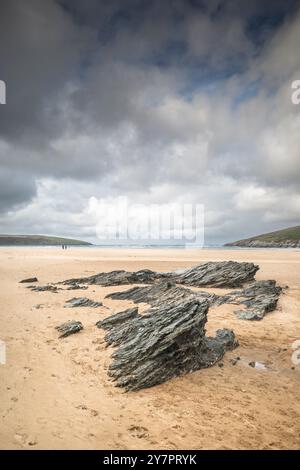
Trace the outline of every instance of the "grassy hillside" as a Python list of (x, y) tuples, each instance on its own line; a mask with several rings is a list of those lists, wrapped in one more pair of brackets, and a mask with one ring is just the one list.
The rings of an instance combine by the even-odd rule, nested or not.
[(296, 226), (276, 231), (245, 239), (234, 242), (228, 243), (227, 242), (226, 246), (269, 246), (267, 245), (274, 246), (295, 246), (300, 245), (300, 226)]
[(0, 235), (0, 246), (35, 246), (39, 245), (44, 246), (55, 246), (64, 244), (71, 246), (84, 246), (91, 245), (91, 243), (86, 242), (79, 240), (60, 237), (47, 236), (37, 235)]

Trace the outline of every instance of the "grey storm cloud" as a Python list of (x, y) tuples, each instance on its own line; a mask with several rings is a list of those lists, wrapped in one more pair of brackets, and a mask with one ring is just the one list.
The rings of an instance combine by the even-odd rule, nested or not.
[[(3, 0), (0, 7), (0, 78), (7, 84), (7, 105), (0, 105), (0, 232), (40, 231), (92, 238), (93, 222), (86, 209), (90, 196), (104, 198), (125, 195), (134, 200), (162, 203), (172, 200), (190, 200), (205, 204), (207, 240), (227, 240), (247, 235), (251, 229), (249, 214), (258, 220), (257, 232), (299, 222), (299, 194), (300, 168), (298, 159), (300, 111), (290, 100), (292, 81), (300, 78), (300, 60), (298, 52), (300, 37), (300, 19), (297, 0), (249, 1), (240, 9), (240, 2), (232, 0), (106, 1), (53, 0), (37, 1)], [(281, 216), (282, 201), (292, 201)], [(64, 216), (67, 207), (70, 216)]]

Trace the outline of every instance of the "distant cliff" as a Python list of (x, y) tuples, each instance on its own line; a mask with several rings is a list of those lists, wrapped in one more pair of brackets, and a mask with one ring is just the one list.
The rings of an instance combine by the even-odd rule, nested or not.
[(293, 227), (257, 236), (225, 244), (225, 246), (255, 247), (286, 248), (300, 248), (300, 226), (295, 226), (297, 227)]
[(33, 235), (0, 235), (0, 246), (54, 246), (63, 245), (74, 246), (87, 246), (92, 244), (90, 243), (80, 240), (49, 236)]

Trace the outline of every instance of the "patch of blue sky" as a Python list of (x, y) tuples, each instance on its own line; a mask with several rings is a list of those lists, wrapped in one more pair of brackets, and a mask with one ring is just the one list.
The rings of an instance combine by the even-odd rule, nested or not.
[(245, 86), (240, 93), (237, 94), (234, 99), (232, 105), (233, 109), (237, 108), (240, 105), (245, 102), (248, 101), (257, 96), (261, 89), (262, 85), (262, 79), (257, 79), (249, 83), (245, 84)]

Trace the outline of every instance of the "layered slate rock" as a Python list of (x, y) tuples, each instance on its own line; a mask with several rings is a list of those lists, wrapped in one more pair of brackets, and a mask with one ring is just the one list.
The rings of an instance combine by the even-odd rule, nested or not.
[(202, 299), (187, 298), (173, 303), (163, 304), (143, 315), (125, 316), (124, 320), (114, 325), (110, 324), (109, 330), (105, 337), (107, 343), (119, 347), (112, 355), (113, 361), (109, 368), (109, 376), (115, 381), (117, 386), (124, 387), (127, 391), (141, 389), (159, 384), (173, 377), (203, 368), (210, 367), (223, 357), (226, 350), (235, 348), (238, 344), (231, 330), (218, 330), (216, 338), (205, 337), (205, 326), (209, 306), (207, 301)]
[(238, 310), (235, 312), (238, 318), (248, 320), (260, 320), (268, 313), (275, 310), (282, 290), (281, 286), (277, 286), (275, 280), (263, 280), (261, 281), (255, 281), (241, 291), (236, 291), (229, 294), (229, 303), (241, 304), (245, 305), (246, 308), (242, 310)]
[(50, 285), (40, 286), (36, 286), (32, 285), (34, 286), (29, 286), (27, 287), (33, 291), (40, 292), (48, 291), (50, 292), (57, 293), (58, 291), (59, 290), (63, 290), (56, 286)]
[(246, 308), (238, 310), (235, 312), (239, 318), (249, 320), (260, 320), (268, 313), (276, 309), (277, 303), (283, 288), (276, 285), (275, 280), (268, 280), (264, 281), (256, 281), (250, 284), (242, 290), (233, 291), (225, 295), (219, 295), (202, 291), (196, 291), (180, 286), (175, 285), (173, 282), (168, 281), (155, 284), (148, 286), (137, 286), (122, 292), (109, 293), (106, 297), (119, 300), (130, 300), (135, 303), (139, 303), (143, 302), (155, 307), (162, 303), (166, 304), (171, 303), (176, 299), (177, 301), (189, 298), (200, 299), (206, 299), (210, 306), (218, 306), (226, 303), (238, 305), (244, 305)]
[(83, 329), (83, 326), (81, 322), (79, 321), (71, 320), (69, 321), (64, 323), (56, 327), (56, 329), (62, 334), (58, 337), (60, 338), (63, 338), (80, 331)]
[(224, 261), (222, 262), (208, 262), (184, 271), (183, 273), (173, 276), (174, 281), (178, 283), (196, 287), (206, 286), (209, 287), (238, 287), (249, 281), (253, 280), (256, 273), (260, 266), (246, 262)]
[(100, 307), (103, 305), (102, 302), (92, 301), (94, 300), (89, 299), (86, 297), (74, 297), (74, 298), (67, 300), (65, 306), (66, 308), (85, 307), (94, 307), (92, 308)]
[(130, 320), (137, 317), (138, 315), (138, 308), (134, 307), (110, 316), (106, 318), (103, 320), (97, 322), (96, 325), (98, 328), (102, 328), (106, 330), (110, 330), (116, 326), (120, 325), (120, 324), (124, 325), (126, 321)]
[(132, 284), (151, 284), (158, 281), (166, 280), (170, 280), (180, 284), (198, 287), (204, 286), (213, 287), (238, 287), (254, 279), (255, 274), (260, 267), (251, 263), (243, 262), (225, 261), (223, 262), (208, 262), (179, 273), (174, 272), (164, 273), (155, 272), (147, 269), (134, 272), (130, 272), (122, 270), (114, 271), (106, 273), (101, 273), (88, 277), (67, 280), (62, 282), (62, 284), (69, 285), (80, 284), (78, 283), (106, 286), (110, 286)]
[(75, 283), (71, 285), (65, 290), (87, 290), (88, 288), (88, 286), (84, 285), (80, 285)]
[(169, 274), (159, 273), (146, 269), (135, 272), (130, 272), (123, 270), (117, 270), (110, 272), (106, 272), (97, 274), (92, 276), (81, 278), (70, 279), (62, 282), (62, 284), (67, 285), (72, 285), (81, 283), (86, 284), (93, 285), (110, 286), (132, 284), (145, 284), (152, 283), (159, 279), (164, 278), (169, 276)]
[(38, 281), (37, 277), (30, 277), (32, 278), (27, 278), (20, 281), (18, 282), (21, 283), (29, 283), (38, 282)]
[(109, 298), (117, 300), (130, 300), (136, 303), (146, 303), (155, 307), (162, 303), (166, 304), (173, 303), (175, 298), (177, 301), (189, 298), (202, 299), (206, 299), (210, 305), (219, 305), (226, 302), (226, 297), (202, 291), (200, 292), (196, 292), (190, 289), (176, 285), (173, 281), (166, 281), (147, 286), (137, 286), (122, 292), (115, 292), (107, 295), (106, 298)]

